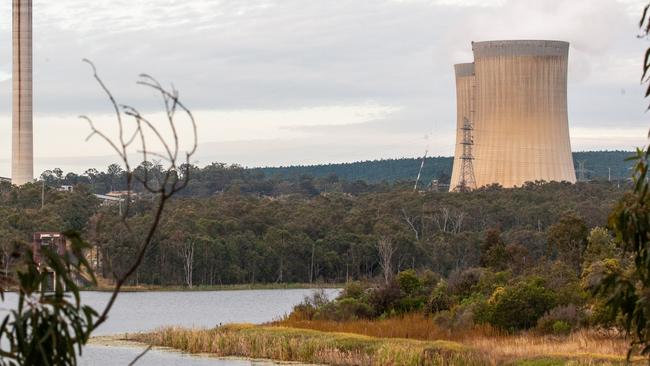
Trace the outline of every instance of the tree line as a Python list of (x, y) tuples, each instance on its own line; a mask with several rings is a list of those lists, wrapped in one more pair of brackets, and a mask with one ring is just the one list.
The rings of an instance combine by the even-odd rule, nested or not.
[[(289, 193), (269, 196), (243, 188), (265, 183), (264, 179), (242, 180), (212, 194), (178, 196), (172, 200), (155, 239), (133, 281), (140, 284), (201, 286), (247, 283), (336, 282), (374, 278), (382, 275), (387, 267), (390, 272), (427, 269), (445, 277), (453, 272), (481, 265), (482, 246), (489, 230), (498, 230), (504, 243), (503, 250), (519, 260), (522, 267), (544, 258), (556, 256), (570, 263), (582, 248), (568, 243), (566, 251), (554, 248), (549, 240), (550, 228), (563, 220), (575, 220), (574, 225), (566, 225), (567, 231), (579, 224), (589, 229), (606, 224), (607, 216), (625, 188), (606, 182), (577, 183), (530, 183), (521, 188), (509, 189), (491, 186), (466, 194), (451, 194), (443, 192), (413, 192), (411, 185), (392, 184), (366, 185), (367, 189), (352, 193), (341, 188), (348, 182), (325, 183), (317, 178), (306, 176), (297, 181), (278, 181)], [(102, 206), (94, 194), (93, 185), (78, 183), (73, 192), (61, 192), (46, 186), (43, 201), (41, 184), (30, 184), (20, 187), (0, 184), (0, 212), (5, 218), (1, 224), (3, 266), (11, 266), (12, 247), (31, 241), (31, 232), (78, 230), (100, 253), (99, 272), (107, 277), (125, 270), (150, 217), (151, 197), (146, 194), (136, 195), (129, 213), (130, 232), (121, 224), (118, 206)], [(379, 243), (389, 246), (382, 249)]]

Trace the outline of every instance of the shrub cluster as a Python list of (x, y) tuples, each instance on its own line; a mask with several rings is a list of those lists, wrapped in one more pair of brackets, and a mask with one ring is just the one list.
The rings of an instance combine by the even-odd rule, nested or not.
[[(445, 278), (435, 272), (408, 270), (400, 272), (391, 280), (377, 284), (353, 282), (347, 285), (338, 298), (330, 301), (321, 294), (316, 294), (295, 308), (291, 317), (307, 320), (330, 320), (339, 321), (383, 318), (417, 312), (428, 314), (438, 327), (452, 331), (469, 329), (477, 325), (487, 325), (508, 332), (533, 329), (546, 334), (565, 335), (578, 328), (588, 326), (612, 329), (620, 324), (615, 314), (605, 312), (605, 299), (590, 295), (590, 289), (602, 275), (629, 265), (614, 244), (612, 237), (606, 229), (596, 227), (589, 234), (574, 216), (568, 214), (562, 223), (555, 226), (549, 236), (548, 255), (534, 265), (522, 266), (520, 258), (508, 254), (497, 230), (489, 230), (481, 250), (483, 266), (454, 270)], [(572, 250), (572, 255), (557, 255)]]

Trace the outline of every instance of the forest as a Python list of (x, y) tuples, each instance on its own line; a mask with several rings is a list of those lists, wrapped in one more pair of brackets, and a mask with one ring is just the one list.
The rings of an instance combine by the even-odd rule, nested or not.
[[(495, 185), (462, 195), (431, 191), (414, 192), (411, 185), (397, 183), (363, 184), (353, 190), (355, 183), (328, 178), (301, 177), (297, 180), (269, 180), (237, 168), (213, 165), (202, 170), (224, 178), (213, 180), (209, 195), (203, 181), (193, 182), (188, 191), (172, 200), (153, 245), (133, 280), (133, 284), (200, 286), (251, 283), (337, 283), (381, 277), (382, 273), (407, 270), (428, 271), (446, 277), (453, 273), (482, 265), (482, 248), (489, 235), (496, 235), (503, 243), (503, 252), (517, 262), (517, 271), (523, 271), (543, 259), (561, 258), (575, 268), (579, 268), (578, 259), (571, 259), (584, 249), (590, 229), (606, 225), (608, 214), (629, 185), (598, 181), (574, 184), (535, 182), (520, 188), (506, 190)], [(12, 265), (12, 251), (28, 241), (34, 231), (77, 231), (100, 252), (98, 272), (108, 277), (125, 269), (135, 250), (134, 244), (150, 219), (151, 197), (143, 193), (137, 194), (130, 206), (128, 221), (133, 230), (129, 231), (122, 225), (118, 206), (101, 206), (93, 192), (98, 187), (78, 182), (73, 192), (61, 192), (48, 185), (31, 184), (16, 188), (4, 183), (0, 188), (0, 212), (6, 219), (0, 223), (2, 260), (5, 269)], [(577, 227), (584, 228), (575, 239), (576, 253), (563, 252), (551, 236), (553, 230), (572, 232)], [(120, 183), (117, 179), (94, 182), (115, 188)], [(272, 194), (262, 195), (260, 186)], [(386, 251), (392, 253), (389, 259), (385, 258)]]
[[(415, 180), (422, 162), (422, 158), (402, 158), (400, 159), (388, 159), (348, 163), (305, 166), (273, 167), (251, 169), (255, 172), (259, 171), (270, 177), (281, 177), (285, 178), (309, 175), (316, 177), (324, 177), (333, 174), (344, 180), (353, 181), (361, 180), (371, 183), (376, 183), (384, 181), (390, 182)], [(633, 153), (626, 151), (586, 151), (573, 153), (573, 158), (576, 171), (580, 172), (580, 162), (584, 163), (584, 179), (600, 179), (607, 178), (617, 179), (630, 176), (630, 164), (624, 160)], [(422, 172), (422, 182), (429, 184), (433, 178), (444, 184), (449, 183), (452, 168), (453, 158), (449, 157), (427, 157)]]
[[(414, 158), (401, 158), (338, 164), (261, 168), (249, 168), (221, 163), (213, 163), (201, 168), (192, 165), (190, 186), (180, 193), (184, 196), (201, 196), (205, 197), (237, 187), (241, 192), (275, 196), (295, 193), (299, 191), (312, 193), (337, 191), (354, 194), (383, 191), (398, 185), (413, 187), (423, 160)], [(584, 180), (604, 180), (621, 181), (629, 178), (631, 163), (626, 160), (633, 152), (619, 151), (592, 151), (573, 153), (575, 167), (579, 178), (583, 176)], [(47, 170), (41, 174), (41, 179), (50, 187), (82, 184), (88, 186), (92, 192), (101, 194), (125, 189), (125, 173), (119, 165), (111, 164), (106, 170), (88, 169), (83, 174), (65, 173), (60, 169)], [(453, 159), (449, 157), (428, 157), (425, 162), (418, 188), (429, 188), (432, 180), (438, 180), (442, 184), (449, 184)], [(162, 167), (154, 163), (147, 163), (137, 169), (160, 175)]]

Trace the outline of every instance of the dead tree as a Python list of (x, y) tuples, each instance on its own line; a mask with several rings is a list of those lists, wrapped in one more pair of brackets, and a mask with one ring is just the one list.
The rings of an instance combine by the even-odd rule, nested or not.
[(185, 282), (188, 287), (191, 288), (193, 287), (193, 269), (194, 259), (195, 243), (195, 239), (190, 238), (182, 242), (180, 249), (184, 264)]
[(413, 231), (417, 242), (418, 241), (420, 240), (420, 235), (418, 230), (415, 225), (415, 222), (416, 218), (414, 217), (409, 216), (404, 208), (401, 209), (402, 216), (404, 220), (412, 231)]
[(394, 247), (392, 242), (388, 237), (383, 236), (378, 239), (376, 246), (379, 256), (380, 261), (379, 262), (381, 268), (383, 272), (385, 284), (389, 283), (393, 276), (392, 264), (393, 256), (396, 252), (396, 248)]

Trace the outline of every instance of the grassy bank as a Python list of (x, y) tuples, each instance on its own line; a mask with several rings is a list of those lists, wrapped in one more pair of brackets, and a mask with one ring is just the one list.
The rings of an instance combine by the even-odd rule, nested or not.
[(176, 328), (167, 328), (153, 333), (138, 335), (135, 340), (159, 346), (165, 346), (192, 353), (206, 353), (218, 356), (234, 356), (320, 364), (345, 365), (436, 365), (444, 364), (482, 365), (486, 362), (479, 354), (455, 342), (439, 341), (423, 341), (400, 339), (385, 339), (345, 333), (331, 333), (273, 326), (230, 325), (207, 330), (191, 330)]
[(543, 335), (532, 332), (523, 332), (512, 334), (501, 332), (489, 327), (475, 327), (457, 330), (441, 329), (428, 317), (419, 313), (412, 313), (404, 316), (378, 320), (355, 320), (340, 322), (325, 320), (304, 320), (288, 317), (272, 324), (278, 326), (332, 332), (346, 332), (382, 338), (404, 338), (422, 340), (435, 340), (444, 339), (457, 342), (480, 352), (496, 363), (510, 360), (544, 358), (550, 356), (555, 356), (561, 359), (573, 359), (621, 361), (628, 350), (628, 343), (623, 337), (610, 334), (605, 334), (590, 330), (580, 330), (565, 336)]
[[(229, 325), (213, 329), (197, 330), (168, 328), (134, 337), (138, 341), (158, 346), (169, 347), (191, 353), (205, 353), (217, 356), (235, 356), (321, 364), (344, 365), (522, 365), (530, 366), (577, 365), (624, 365), (624, 357), (617, 346), (613, 350), (611, 344), (598, 348), (598, 343), (591, 343), (594, 339), (580, 335), (575, 338), (536, 338), (531, 335), (469, 337), (468, 333), (462, 342), (439, 340), (423, 340), (387, 337), (381, 338), (359, 334), (292, 328), (280, 326)], [(586, 346), (579, 344), (586, 341)]]
[[(157, 286), (151, 285), (125, 286), (120, 290), (123, 292), (162, 292), (167, 291), (169, 292), (216, 291), (260, 290), (293, 289), (307, 289), (322, 288), (326, 289), (335, 288), (342, 288), (346, 285), (335, 283), (277, 283), (261, 284), (244, 284), (224, 285), (202, 286), (195, 286), (191, 288), (184, 286)], [(105, 284), (95, 287), (88, 287), (83, 290), (90, 291), (102, 291), (109, 292), (114, 290), (111, 284)]]

